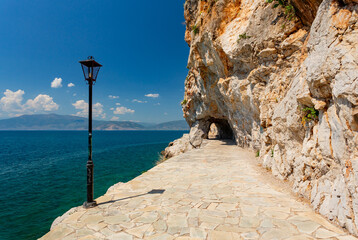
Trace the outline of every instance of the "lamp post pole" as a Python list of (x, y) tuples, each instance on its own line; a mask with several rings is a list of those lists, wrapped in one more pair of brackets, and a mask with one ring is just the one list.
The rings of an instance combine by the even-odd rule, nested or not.
[(86, 81), (89, 86), (89, 93), (88, 116), (88, 158), (86, 166), (87, 170), (87, 201), (82, 205), (86, 208), (91, 208), (97, 206), (97, 204), (94, 200), (94, 166), (92, 158), (92, 88), (96, 80), (99, 70), (102, 65), (95, 61), (92, 56), (86, 60), (80, 61), (84, 75)]
[(92, 158), (92, 92), (93, 82), (92, 77), (88, 80), (89, 90), (89, 107), (88, 111), (89, 115), (88, 120), (88, 151), (87, 172), (87, 202), (85, 202), (85, 207), (88, 208), (93, 207), (97, 205), (93, 198), (94, 198), (94, 193), (93, 188), (94, 190), (93, 181), (93, 172), (94, 166)]

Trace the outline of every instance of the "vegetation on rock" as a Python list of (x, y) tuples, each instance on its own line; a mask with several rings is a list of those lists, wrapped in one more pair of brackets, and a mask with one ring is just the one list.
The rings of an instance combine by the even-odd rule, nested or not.
[(252, 36), (247, 35), (247, 33), (244, 33), (239, 35), (239, 39), (236, 41), (238, 42), (242, 39), (248, 39), (252, 37)]
[(318, 117), (319, 111), (317, 110), (313, 107), (306, 107), (301, 110), (304, 112), (304, 116), (302, 118), (302, 124), (304, 125), (308, 122), (310, 122), (318, 119)]
[(193, 25), (192, 27), (192, 31), (193, 31), (195, 35), (199, 33), (199, 29), (197, 25)]
[[(296, 16), (296, 12), (294, 6), (292, 5), (290, 0), (266, 0), (267, 3), (273, 3), (273, 8), (276, 8), (280, 6), (283, 10), (284, 8), (284, 13), (286, 17), (286, 22), (289, 21), (294, 20)], [(282, 26), (282, 28), (285, 28), (285, 22)]]

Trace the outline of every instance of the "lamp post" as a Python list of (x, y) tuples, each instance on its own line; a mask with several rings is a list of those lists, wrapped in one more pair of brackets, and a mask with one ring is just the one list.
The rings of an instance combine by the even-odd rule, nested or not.
[(89, 114), (88, 119), (88, 159), (86, 167), (87, 167), (87, 201), (82, 205), (86, 208), (94, 207), (98, 204), (94, 201), (93, 192), (93, 171), (94, 165), (92, 159), (92, 86), (95, 84), (98, 73), (102, 65), (95, 61), (91, 55), (87, 60), (79, 61), (81, 65), (84, 75), (86, 82), (89, 86), (89, 105), (88, 114)]

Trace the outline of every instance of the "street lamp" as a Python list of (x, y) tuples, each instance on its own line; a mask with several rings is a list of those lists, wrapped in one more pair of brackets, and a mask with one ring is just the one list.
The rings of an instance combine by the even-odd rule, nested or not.
[(89, 107), (88, 112), (89, 116), (88, 121), (88, 159), (86, 167), (87, 167), (87, 201), (82, 205), (86, 208), (94, 207), (98, 204), (94, 201), (93, 192), (93, 171), (94, 165), (92, 159), (92, 87), (96, 81), (97, 76), (100, 69), (102, 65), (95, 61), (93, 57), (91, 56), (86, 60), (78, 62), (81, 64), (84, 75), (86, 81), (89, 86)]

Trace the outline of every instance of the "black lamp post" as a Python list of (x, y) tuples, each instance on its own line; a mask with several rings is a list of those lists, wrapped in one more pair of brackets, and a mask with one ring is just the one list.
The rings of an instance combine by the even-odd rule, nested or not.
[(86, 81), (89, 86), (89, 109), (88, 114), (89, 112), (88, 125), (88, 150), (87, 173), (87, 201), (82, 205), (86, 208), (94, 207), (98, 204), (94, 201), (93, 186), (93, 171), (94, 165), (92, 159), (92, 86), (95, 84), (98, 73), (102, 65), (95, 61), (91, 55), (87, 60), (80, 61), (84, 75)]

